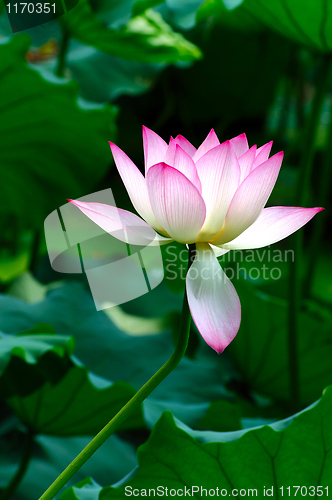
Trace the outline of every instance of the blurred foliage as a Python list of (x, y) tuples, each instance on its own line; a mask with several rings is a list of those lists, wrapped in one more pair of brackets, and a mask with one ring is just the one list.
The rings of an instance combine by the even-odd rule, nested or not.
[(88, 0), (80, 0), (78, 6), (61, 19), (65, 33), (88, 45), (91, 45), (104, 52), (126, 59), (143, 62), (165, 62), (170, 63), (182, 60), (186, 61), (200, 58), (201, 54), (198, 48), (189, 42), (179, 34), (173, 32), (169, 25), (163, 21), (162, 17), (156, 12), (148, 10), (141, 15), (133, 18), (124, 26), (117, 30), (108, 29), (95, 17)]
[[(64, 201), (64, 190), (69, 189), (74, 196), (80, 196), (88, 186), (95, 184), (105, 175), (109, 162), (107, 143), (102, 136), (115, 137), (115, 109), (110, 106), (85, 105), (83, 101), (77, 102), (77, 84), (71, 83), (65, 85), (44, 80), (38, 73), (28, 67), (23, 57), (29, 46), (29, 39), (18, 35), (8, 44), (4, 43), (0, 45), (1, 94), (7, 97), (2, 100), (1, 109), (2, 116), (0, 133), (2, 141), (0, 156), (3, 190), (3, 202), (0, 209), (2, 218), (17, 217), (20, 227), (39, 228), (47, 214)], [(95, 164), (93, 181), (91, 178), (90, 165)]]
[(267, 3), (264, 3), (260, 0), (246, 0), (243, 6), (244, 10), (263, 23), (282, 34), (314, 51), (330, 52), (332, 49), (332, 15), (331, 6), (328, 0), (320, 2), (316, 2), (311, 0), (305, 2), (305, 9), (302, 0), (271, 0)]
[[(86, 368), (79, 365), (73, 365), (58, 384), (54, 385), (46, 384), (39, 390), (23, 398), (16, 395), (5, 399), (8, 404), (25, 425), (37, 433), (58, 436), (79, 436), (96, 434), (127, 402), (136, 392), (129, 384), (121, 382), (113, 384), (108, 381), (89, 373)], [(139, 413), (126, 421), (124, 428), (137, 428), (144, 426)], [(59, 401), (58, 405), (54, 406), (53, 401)]]
[[(240, 330), (236, 338), (229, 348), (230, 353), (243, 377), (250, 388), (275, 399), (281, 403), (290, 402), (288, 342), (288, 302), (259, 291), (254, 292), (250, 286), (242, 286), (237, 282), (236, 287), (242, 304), (242, 321)], [(305, 310), (300, 312), (300, 327), (301, 335), (299, 339), (298, 352), (300, 399), (302, 408), (319, 398), (322, 388), (330, 384), (332, 377), (331, 357), (332, 343), (331, 331), (332, 319), (331, 309), (312, 303), (308, 303)]]
[(67, 336), (61, 335), (55, 335), (54, 329), (50, 325), (44, 324), (38, 324), (29, 331), (15, 335), (11, 335), (0, 333), (0, 347), (1, 351), (0, 360), (0, 393), (2, 398), (8, 398), (14, 394), (20, 396), (27, 396), (46, 382), (57, 383), (68, 369), (68, 356), (74, 351), (74, 339)]
[[(322, 69), (330, 63), (332, 10), (329, 1), (253, 0), (80, 0), (76, 7), (59, 19), (14, 35), (0, 2), (0, 64), (1, 82), (0, 160), (2, 195), (0, 223), (0, 489), (4, 490), (17, 470), (23, 454), (25, 436), (33, 435), (29, 467), (12, 500), (35, 500), (125, 402), (163, 364), (174, 348), (182, 301), (187, 253), (184, 244), (161, 248), (166, 270), (165, 281), (149, 293), (121, 306), (96, 312), (85, 275), (57, 274), (50, 266), (43, 234), (44, 217), (70, 199), (111, 187), (118, 207), (133, 210), (130, 201), (113, 163), (107, 140), (116, 141), (142, 170), (143, 164), (141, 125), (147, 125), (165, 138), (181, 133), (197, 146), (213, 126), (222, 141), (245, 131), (251, 145), (274, 140), (273, 153), (285, 149), (285, 162), (268, 205), (294, 205), (306, 130)], [(263, 248), (253, 262), (238, 255), (219, 260), (230, 272), (242, 269), (233, 281), (242, 304), (242, 324), (238, 335), (220, 358), (205, 345), (193, 324), (188, 352), (176, 370), (154, 391), (116, 436), (112, 436), (67, 485), (62, 500), (124, 498), (123, 484), (146, 488), (161, 484), (169, 488), (200, 483), (205, 487), (243, 488), (286, 485), (331, 485), (331, 389), (323, 390), (332, 383), (331, 345), (331, 176), (326, 170), (326, 154), (331, 138), (332, 84), (328, 83), (314, 143), (314, 166), (307, 193), (310, 206), (325, 206), (324, 223), (317, 234), (314, 219), (303, 232), (304, 259), (301, 264), (301, 278), (312, 272), (314, 285), (305, 293), (298, 316), (299, 405), (294, 409), (290, 388), (290, 369), (288, 352), (290, 261), (274, 262)], [(267, 265), (269, 275), (255, 279), (249, 270)], [(290, 238), (273, 248), (293, 251)], [(275, 266), (281, 273), (277, 280), (270, 273)]]

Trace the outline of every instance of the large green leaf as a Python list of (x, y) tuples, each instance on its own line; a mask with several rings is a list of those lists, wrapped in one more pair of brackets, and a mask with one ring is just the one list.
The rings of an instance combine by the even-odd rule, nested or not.
[(131, 95), (136, 95), (147, 91), (153, 84), (157, 76), (166, 65), (162, 63), (157, 64), (149, 63), (144, 63), (126, 60), (122, 58), (113, 56), (88, 45), (84, 45), (78, 42), (72, 42), (70, 46), (66, 60), (67, 65), (74, 77), (78, 81), (80, 88), (80, 94), (86, 99), (92, 100), (96, 102), (106, 102), (115, 99), (124, 94)]
[(109, 54), (134, 61), (147, 62), (160, 62), (173, 63), (179, 61), (188, 61), (199, 59), (201, 55), (200, 49), (184, 38), (181, 34), (174, 32), (168, 24), (164, 21), (159, 13), (149, 10), (129, 20), (126, 25), (122, 26), (118, 29), (107, 28), (98, 19), (87, 0), (80, 0), (77, 6), (69, 12), (61, 20), (65, 27), (72, 36), (83, 43), (94, 47)]
[[(149, 489), (163, 488), (164, 496), (168, 487), (168, 496), (185, 496), (173, 490), (189, 490), (192, 496), (203, 499), (208, 495), (199, 488), (214, 489), (214, 496), (232, 496), (232, 490), (237, 489), (234, 496), (252, 496), (260, 498), (268, 496), (279, 497), (285, 496), (296, 497), (296, 486), (302, 487), (301, 496), (314, 496), (320, 489), (328, 497), (328, 486), (331, 486), (332, 463), (331, 459), (332, 435), (332, 426), (330, 416), (332, 409), (332, 389), (328, 388), (318, 404), (289, 419), (267, 426), (259, 427), (251, 430), (225, 433), (195, 431), (177, 426), (170, 412), (165, 412), (155, 426), (149, 439), (138, 451), (139, 469), (132, 479), (125, 479), (120, 487), (100, 488), (90, 480), (69, 490), (62, 495), (63, 500), (82, 500), (86, 498), (93, 500), (121, 499), (130, 494), (147, 495)], [(257, 489), (257, 493), (252, 491), (247, 488)], [(288, 495), (287, 486), (291, 487)], [(88, 490), (91, 494), (87, 498)]]
[(99, 484), (90, 477), (81, 481), (74, 486), (69, 489), (65, 490), (60, 496), (60, 500), (97, 500), (99, 497), (99, 495), (103, 489)]
[(28, 364), (36, 364), (41, 356), (48, 352), (52, 351), (59, 356), (64, 356), (64, 354), (72, 353), (74, 349), (74, 339), (68, 336), (49, 334), (54, 332), (50, 326), (41, 324), (29, 331), (15, 335), (11, 335), (0, 332), (0, 377), (8, 365), (12, 356), (20, 357)]
[[(0, 333), (0, 394), (23, 422), (37, 433), (62, 436), (91, 435), (98, 432), (137, 391), (127, 383), (119, 381), (115, 383), (93, 374), (74, 357), (69, 357), (73, 352), (75, 343), (73, 337), (58, 335), (46, 335), (42, 333), (54, 330), (48, 325), (40, 325), (24, 334), (11, 335)], [(141, 409), (138, 409), (125, 423), (124, 428), (140, 427), (144, 426)], [(127, 317), (121, 318), (116, 321), (127, 322)], [(9, 297), (9, 302), (17, 303), (15, 299)], [(64, 354), (68, 354), (63, 361)]]
[[(113, 383), (89, 373), (86, 367), (76, 363), (56, 385), (45, 383), (39, 390), (25, 397), (14, 396), (7, 399), (7, 403), (21, 420), (25, 424), (37, 433), (59, 436), (71, 436), (94, 435), (121, 409), (136, 392), (130, 385), (124, 382)], [(126, 429), (143, 427), (144, 425), (140, 408), (127, 419), (122, 428)]]
[(332, 13), (331, 2), (328, 0), (307, 0), (304, 2), (301, 0), (270, 0), (266, 2), (263, 0), (245, 0), (242, 8), (267, 26), (289, 38), (304, 45), (310, 49), (315, 51), (330, 52), (332, 49)]
[(0, 332), (0, 396), (4, 398), (14, 395), (26, 395), (30, 393), (47, 381), (52, 385), (59, 381), (69, 367), (69, 357), (73, 352), (75, 343), (72, 337), (61, 335), (55, 335), (53, 328), (45, 324), (41, 324), (29, 331), (15, 335), (11, 335)]
[[(167, 328), (160, 333), (160, 322), (151, 321), (146, 323), (149, 330), (155, 323), (156, 335), (150, 330), (148, 336), (128, 335), (115, 325), (103, 311), (97, 312), (89, 292), (80, 284), (73, 283), (50, 291), (45, 300), (34, 304), (28, 304), (12, 297), (0, 296), (0, 326), (8, 331), (28, 327), (32, 322), (48, 320), (58, 332), (74, 335), (76, 342), (76, 355), (93, 373), (110, 381), (125, 381), (137, 390), (157, 371), (173, 352), (174, 344), (171, 329)], [(176, 369), (153, 393), (144, 404), (144, 415), (148, 425), (152, 425), (164, 409), (171, 409), (178, 418), (193, 426), (204, 416), (211, 401), (225, 398), (232, 399), (232, 394), (224, 388), (224, 383), (228, 377), (226, 357), (221, 364), (220, 359), (202, 340), (194, 359), (184, 358)], [(160, 285), (144, 298), (136, 299), (144, 311), (150, 309), (150, 314), (156, 311), (159, 301), (163, 312), (173, 309), (178, 302), (181, 307), (182, 297), (176, 296)], [(19, 314), (13, 315), (16, 310)]]
[[(290, 385), (288, 347), (288, 301), (268, 295), (238, 280), (235, 285), (241, 301), (242, 313), (242, 320), (240, 330), (233, 342), (229, 346), (228, 350), (248, 386), (257, 391), (285, 403), (290, 402)], [(318, 305), (313, 302), (309, 302), (305, 311), (301, 311), (299, 318), (300, 323), (298, 353), (300, 398), (302, 408), (319, 397), (323, 388), (332, 383), (332, 369), (331, 365), (332, 347), (332, 338), (331, 334), (332, 322), (331, 312), (327, 309)]]
[(1, 122), (0, 133), (2, 144), (0, 152), (0, 167), (2, 183), (2, 200), (0, 212), (6, 216), (14, 215), (20, 218), (20, 224), (40, 227), (45, 217), (65, 201), (67, 197), (80, 197), (102, 178), (106, 171), (111, 160), (107, 140), (114, 138), (115, 126), (115, 111), (110, 106), (88, 105), (82, 101), (77, 102), (77, 86), (74, 82), (66, 84), (61, 81), (52, 82), (44, 80), (41, 75), (26, 64), (25, 55), (29, 45), (27, 36), (17, 35), (9, 43), (3, 40), (0, 44), (0, 91), (3, 98), (0, 105)]
[(99, 498), (99, 495), (103, 488), (95, 481), (90, 477), (89, 477), (76, 484), (71, 488), (64, 491), (60, 497), (61, 500), (94, 500)]

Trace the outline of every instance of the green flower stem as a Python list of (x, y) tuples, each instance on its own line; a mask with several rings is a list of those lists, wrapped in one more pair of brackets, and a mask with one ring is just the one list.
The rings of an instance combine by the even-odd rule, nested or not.
[(69, 33), (66, 27), (62, 27), (62, 36), (59, 53), (58, 58), (58, 63), (56, 69), (56, 75), (60, 77), (64, 77), (65, 67), (65, 61), (69, 43), (70, 37)]
[(30, 430), (28, 430), (25, 437), (25, 441), (22, 455), (20, 464), (18, 469), (9, 484), (2, 492), (0, 496), (0, 500), (5, 500), (10, 499), (16, 490), (24, 476), (29, 464), (32, 453), (33, 444), (34, 440), (34, 433)]
[[(188, 345), (191, 317), (186, 292), (184, 295), (178, 341), (175, 349), (172, 355), (169, 359), (141, 388), (130, 400), (96, 436), (91, 441), (58, 477), (38, 500), (52, 500), (54, 497), (68, 481), (112, 434), (117, 431), (120, 426), (129, 416), (149, 395), (176, 367), (184, 356)], [(189, 248), (188, 271), (193, 261), (195, 254), (195, 246), (193, 243)]]
[[(331, 67), (331, 55), (324, 56), (315, 94), (312, 104), (311, 110), (303, 136), (302, 155), (299, 172), (299, 176), (295, 204), (297, 206), (305, 206), (308, 199), (308, 194), (314, 160), (315, 149), (315, 145), (323, 103), (327, 92)], [(299, 316), (302, 294), (302, 281), (301, 272), (303, 240), (303, 233), (300, 229), (293, 237), (293, 241), (295, 254), (295, 259), (290, 268), (290, 279), (289, 288), (290, 294), (289, 317), (289, 333), (288, 337), (289, 357), (290, 389), (292, 405), (293, 410), (299, 409), (299, 378), (297, 349), (299, 330)]]

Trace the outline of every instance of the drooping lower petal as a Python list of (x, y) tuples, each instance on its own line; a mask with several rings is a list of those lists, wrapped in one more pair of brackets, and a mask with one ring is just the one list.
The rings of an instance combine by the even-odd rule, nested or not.
[(204, 222), (206, 214), (206, 209), (204, 201), (197, 188), (180, 172), (174, 168), (163, 163), (161, 163), (150, 168), (147, 175), (147, 183), (150, 200), (155, 215), (159, 222), (165, 229), (169, 235), (177, 241), (184, 243), (190, 243), (195, 242), (199, 232)]
[(324, 208), (274, 207), (270, 207), (264, 209), (256, 221), (238, 237), (222, 246), (223, 249), (251, 249), (263, 247), (279, 241), (285, 238), (299, 229), (309, 221), (319, 212)]
[(210, 150), (198, 160), (196, 164), (197, 170), (202, 186), (202, 195), (206, 205), (206, 218), (199, 237), (199, 241), (208, 241), (218, 234), (223, 224), (230, 203), (239, 183), (240, 175), (240, 168), (234, 152), (230, 145), (229, 140)]
[(234, 239), (254, 223), (259, 216), (265, 205), (270, 195), (275, 183), (282, 163), (283, 153), (281, 152), (275, 155), (251, 172), (241, 184), (236, 191), (232, 200), (225, 218), (225, 223), (219, 236), (211, 242), (215, 245), (222, 245)]
[(207, 243), (197, 244), (196, 255), (194, 262), (189, 270), (186, 280), (186, 286), (188, 301), (192, 317), (200, 333), (208, 345), (212, 347), (217, 353), (221, 353), (235, 337), (239, 329), (241, 318), (241, 308), (238, 296), (234, 287), (223, 271), (215, 256), (213, 251)]
[(148, 169), (153, 165), (163, 162), (168, 146), (166, 142), (157, 134), (153, 131), (144, 126), (143, 127), (143, 143), (145, 162), (145, 174), (147, 174)]
[(74, 200), (68, 200), (78, 208), (90, 219), (105, 231), (120, 240), (133, 245), (157, 246), (171, 242), (173, 238), (165, 238), (159, 235), (144, 221), (131, 212), (108, 205), (99, 203), (89, 202), (82, 202)]
[(163, 233), (164, 231), (158, 222), (152, 210), (149, 197), (145, 178), (136, 166), (124, 152), (114, 144), (110, 142), (110, 145), (116, 166), (133, 205), (136, 210), (146, 222), (157, 230)]

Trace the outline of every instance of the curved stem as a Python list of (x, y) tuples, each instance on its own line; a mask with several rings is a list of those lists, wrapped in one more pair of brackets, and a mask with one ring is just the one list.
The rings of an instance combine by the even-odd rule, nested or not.
[[(295, 259), (290, 268), (290, 277), (289, 290), (290, 294), (289, 313), (288, 343), (289, 357), (290, 391), (292, 405), (292, 409), (296, 411), (299, 407), (299, 381), (297, 349), (299, 328), (299, 315), (302, 293), (301, 267), (302, 261), (303, 233), (301, 229), (294, 234), (293, 239), (295, 254)], [(303, 144), (295, 204), (297, 206), (302, 206), (307, 203), (308, 193), (312, 170), (315, 150), (315, 144), (322, 108), (327, 91), (331, 67), (331, 59), (330, 55), (326, 55), (323, 60), (316, 91), (312, 104), (311, 110), (303, 137)]]
[[(188, 343), (191, 318), (186, 292), (184, 295), (178, 341), (175, 349), (172, 355), (169, 359), (141, 388), (130, 400), (96, 436), (91, 441), (58, 477), (38, 500), (52, 500), (55, 496), (67, 482), (82, 466), (105, 441), (112, 435), (129, 416), (166, 377), (174, 370), (181, 360), (186, 351)], [(188, 271), (193, 261), (195, 256), (195, 245), (189, 245)]]
[(29, 429), (25, 437), (25, 441), (22, 455), (20, 464), (18, 469), (9, 484), (2, 492), (0, 496), (0, 500), (6, 500), (10, 498), (16, 490), (24, 476), (29, 464), (32, 452), (33, 443), (34, 437), (34, 433)]

